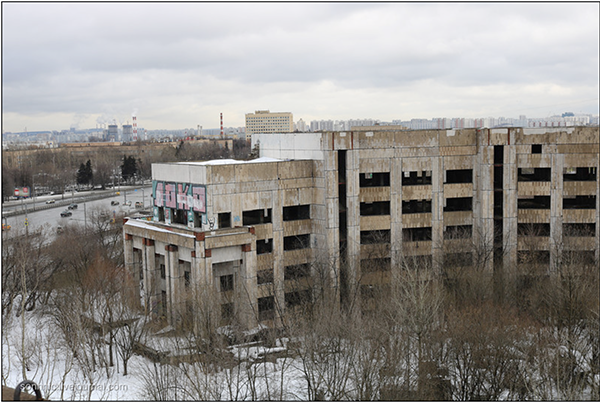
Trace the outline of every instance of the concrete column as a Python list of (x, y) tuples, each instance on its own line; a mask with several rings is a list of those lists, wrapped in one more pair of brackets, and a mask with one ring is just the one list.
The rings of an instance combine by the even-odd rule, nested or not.
[(166, 310), (168, 323), (175, 326), (180, 320), (181, 310), (185, 308), (181, 299), (183, 287), (182, 283), (183, 277), (183, 273), (180, 273), (179, 266), (179, 256), (178, 247), (175, 245), (166, 245), (165, 248), (166, 283), (167, 303), (167, 308)]
[(133, 235), (125, 233), (124, 236), (124, 261), (126, 269), (127, 269), (132, 280), (132, 287), (134, 287), (133, 291), (136, 295), (140, 295), (140, 285), (139, 272), (140, 268), (138, 264), (134, 261), (133, 244)]
[(360, 276), (360, 212), (359, 189), (359, 160), (358, 151), (354, 150), (348, 150), (346, 154), (346, 165), (347, 215), (348, 230), (347, 234), (348, 260), (348, 281), (350, 297), (352, 298), (354, 292), (359, 292), (358, 283)]
[(155, 251), (155, 244), (153, 239), (144, 238), (144, 251), (143, 255), (144, 261), (143, 268), (144, 266), (144, 286), (146, 299), (144, 303), (146, 307), (146, 312), (156, 315), (157, 311), (158, 302), (160, 299), (160, 291), (158, 287), (156, 276)]
[[(256, 269), (257, 265), (256, 246), (256, 238), (251, 243), (242, 245), (242, 263), (237, 272), (239, 273), (236, 284), (237, 302), (236, 310), (239, 312), (239, 316), (246, 327), (250, 329), (255, 328), (258, 324), (258, 307), (257, 302), (258, 288), (256, 279), (257, 275)], [(281, 326), (280, 310), (276, 309), (274, 322), (276, 326)], [(285, 310), (285, 300), (275, 300)]]
[(395, 154), (391, 161), (390, 178), (390, 217), (391, 221), (390, 225), (391, 243), (391, 262), (392, 274), (396, 272), (400, 267), (402, 256), (402, 175), (402, 159), (400, 156), (400, 149), (395, 149)]
[(431, 157), (432, 179), (432, 251), (432, 258), (433, 268), (436, 273), (441, 273), (443, 254), (443, 225), (444, 189), (444, 170), (443, 157), (438, 156), (436, 157)]
[(561, 262), (561, 258), (563, 251), (563, 181), (564, 159), (564, 154), (557, 154), (555, 153), (551, 155), (551, 179), (550, 194), (551, 200), (550, 223), (550, 261), (549, 270), (555, 270)]
[(518, 172), (515, 139), (515, 132), (509, 129), (509, 145), (504, 145), (503, 182), (504, 186), (503, 199), (503, 247), (505, 252), (503, 260), (503, 268), (506, 273), (516, 270), (517, 262), (517, 227), (518, 223), (517, 212), (517, 202), (518, 196), (517, 192)]
[[(478, 152), (475, 161), (475, 165), (473, 169), (473, 192), (474, 196), (473, 217), (474, 232), (473, 237), (474, 244), (476, 248), (485, 248), (488, 252), (492, 250), (494, 237), (493, 208), (493, 145), (488, 145), (488, 128), (478, 132)], [(490, 255), (485, 270), (489, 273), (493, 273), (493, 259)]]

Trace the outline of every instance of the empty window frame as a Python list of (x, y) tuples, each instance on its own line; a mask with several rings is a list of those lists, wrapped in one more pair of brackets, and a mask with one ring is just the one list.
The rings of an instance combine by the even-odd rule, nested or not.
[(582, 196), (576, 196), (571, 198), (567, 197), (563, 197), (563, 209), (596, 209), (596, 196), (588, 195)]
[(445, 253), (443, 257), (444, 267), (468, 267), (472, 266), (473, 262), (473, 256), (472, 252), (461, 252), (457, 253)]
[(284, 280), (293, 280), (301, 278), (310, 277), (310, 263), (303, 263), (305, 264), (292, 265), (284, 267)]
[(576, 167), (574, 168), (564, 168), (563, 180), (568, 182), (569, 181), (597, 181), (597, 167)]
[(594, 237), (596, 234), (596, 227), (595, 223), (564, 223), (563, 226), (563, 236), (568, 237)]
[(260, 321), (274, 318), (275, 310), (274, 296), (267, 296), (269, 297), (258, 298), (258, 312)]
[(273, 283), (274, 275), (273, 268), (269, 268), (271, 269), (266, 269), (257, 271), (257, 284), (266, 284)]
[(546, 237), (550, 237), (550, 224), (546, 223), (522, 223), (517, 225), (518, 236), (527, 236)]
[(445, 183), (448, 184), (473, 183), (473, 169), (458, 169), (456, 170), (447, 170), (445, 174), (446, 174), (446, 179)]
[(231, 226), (231, 214), (232, 213), (229, 212), (225, 213), (219, 213), (218, 216), (218, 228), (230, 228)]
[(431, 213), (432, 209), (432, 199), (426, 200), (414, 200), (402, 201), (402, 214), (428, 213)]
[(306, 290), (290, 292), (285, 294), (285, 302), (287, 308), (292, 308), (312, 302), (312, 294), (310, 289), (306, 289)]
[(432, 237), (432, 227), (426, 227), (424, 228), (408, 228), (402, 230), (403, 238), (403, 242), (426, 241), (430, 241)]
[(518, 209), (550, 209), (551, 200), (550, 196), (535, 196), (528, 198), (519, 198), (517, 202), (518, 202)]
[(472, 197), (460, 197), (458, 198), (449, 198), (445, 199), (445, 205), (443, 210), (444, 212), (467, 211), (472, 211)]
[(541, 250), (522, 250), (517, 252), (517, 260), (519, 264), (541, 264), (546, 265), (550, 263), (550, 252)]
[(375, 187), (390, 186), (390, 172), (375, 172), (373, 173), (359, 173), (359, 185), (362, 189), (362, 187)]
[(385, 272), (391, 270), (391, 258), (382, 258), (362, 259), (360, 265), (361, 263), (361, 273), (364, 274), (374, 272)]
[(284, 251), (303, 249), (310, 248), (310, 234), (305, 234), (303, 235), (296, 235), (284, 237)]
[(542, 145), (540, 144), (532, 144), (531, 149), (531, 153), (534, 154), (541, 154), (542, 152)]
[(518, 168), (518, 182), (537, 181), (551, 181), (551, 168)]
[(228, 322), (232, 320), (234, 316), (234, 304), (232, 303), (226, 303), (221, 305), (221, 316), (222, 320)]
[(179, 224), (186, 225), (188, 224), (188, 211), (184, 210), (176, 209), (171, 209), (172, 213), (171, 222), (175, 224)]
[(407, 171), (403, 172), (402, 179), (402, 186), (425, 185), (431, 185), (432, 179), (431, 171)]
[(374, 230), (370, 231), (360, 231), (360, 244), (364, 245), (375, 244), (389, 244), (391, 241), (391, 230)]
[(242, 219), (243, 225), (256, 225), (268, 223), (272, 223), (272, 209), (256, 209), (258, 210), (243, 211), (242, 215)]
[(256, 247), (257, 245), (256, 254), (259, 255), (268, 253), (272, 253), (273, 249), (273, 240), (271, 237), (270, 239), (258, 240), (257, 239)]
[(220, 276), (220, 290), (221, 292), (232, 291), (234, 288), (234, 278), (233, 274), (229, 274), (231, 275), (226, 275)]
[(462, 225), (460, 226), (446, 226), (444, 230), (444, 239), (467, 239), (472, 238), (472, 225)]
[(296, 206), (289, 206), (283, 207), (283, 221), (288, 221), (301, 220), (310, 219), (310, 205), (300, 205)]
[(379, 201), (375, 202), (360, 202), (360, 216), (367, 216), (390, 215), (390, 201)]

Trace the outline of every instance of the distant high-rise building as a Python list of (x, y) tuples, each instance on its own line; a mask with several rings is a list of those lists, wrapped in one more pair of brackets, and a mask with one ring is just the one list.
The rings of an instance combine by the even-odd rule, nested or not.
[(118, 139), (118, 127), (115, 123), (115, 125), (108, 125), (108, 136), (107, 140), (110, 141), (117, 141)]
[(300, 118), (296, 125), (296, 129), (300, 132), (306, 132), (307, 130), (307, 126), (305, 122), (304, 122), (302, 118)]
[(128, 124), (124, 125), (123, 126), (122, 141), (129, 142), (129, 141), (133, 141), (133, 126)]
[(293, 114), (290, 112), (271, 112), (268, 110), (259, 110), (254, 113), (249, 113), (245, 115), (246, 127), (246, 138), (250, 139), (253, 133), (290, 133), (294, 131)]

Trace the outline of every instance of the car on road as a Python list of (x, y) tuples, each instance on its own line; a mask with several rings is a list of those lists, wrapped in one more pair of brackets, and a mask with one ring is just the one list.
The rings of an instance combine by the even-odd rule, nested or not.
[(60, 213), (61, 217), (68, 217), (72, 216), (72, 212), (68, 210), (64, 210), (64, 211)]
[(135, 204), (135, 208), (143, 208), (143, 203), (141, 202), (136, 202)]
[(51, 200), (47, 200), (46, 203), (47, 204), (54, 204), (55, 202), (55, 200), (53, 199), (49, 199)]
[(115, 206), (120, 204), (119, 203), (118, 201), (111, 201), (111, 206)]
[(122, 204), (125, 206), (131, 206), (132, 202), (129, 200), (126, 201)]
[(68, 207), (69, 210), (73, 210), (78, 208), (78, 205), (74, 203), (72, 205), (71, 203)]
[(11, 226), (7, 224), (2, 224), (2, 231), (6, 231), (11, 229)]

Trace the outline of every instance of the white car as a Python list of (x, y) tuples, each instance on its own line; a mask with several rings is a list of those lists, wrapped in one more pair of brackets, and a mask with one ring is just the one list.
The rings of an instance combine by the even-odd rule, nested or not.
[(126, 201), (122, 204), (125, 206), (131, 206), (132, 202), (129, 200)]
[(54, 204), (55, 202), (55, 200), (53, 199), (49, 199), (51, 200), (47, 200), (46, 203), (47, 204)]

